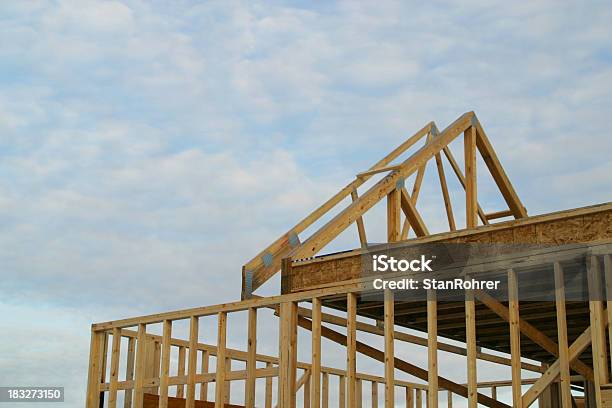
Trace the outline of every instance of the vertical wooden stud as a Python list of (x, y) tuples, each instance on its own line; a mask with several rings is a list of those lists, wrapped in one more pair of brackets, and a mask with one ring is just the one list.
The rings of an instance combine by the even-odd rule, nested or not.
[(587, 276), (589, 292), (589, 300), (591, 331), (591, 343), (593, 359), (594, 376), (596, 403), (597, 407), (602, 406), (601, 386), (608, 383), (608, 375), (607, 370), (608, 366), (607, 357), (605, 335), (605, 330), (603, 322), (603, 310), (600, 274), (599, 265), (597, 257), (592, 255), (587, 258)]
[[(208, 350), (203, 350), (201, 356), (202, 354), (201, 361), (201, 371), (203, 375), (209, 372), (210, 358), (210, 354)], [(208, 401), (208, 382), (201, 384), (200, 391), (200, 395), (199, 399), (202, 401)]]
[[(134, 379), (135, 362), (136, 346), (136, 338), (130, 337), (128, 341), (126, 369), (126, 382)], [(124, 397), (124, 408), (132, 408), (133, 389), (125, 390)]]
[(405, 388), (406, 396), (406, 408), (414, 408), (414, 391), (412, 387), (407, 387)]
[[(225, 384), (224, 403), (227, 404), (231, 403), (230, 402), (231, 392), (231, 381), (226, 379)], [(232, 361), (231, 357), (226, 357), (225, 360), (225, 366), (226, 378), (232, 370)]]
[(137, 343), (136, 360), (134, 386), (134, 407), (142, 407), (143, 405), (144, 382), (146, 358), (146, 324), (139, 324), (138, 326)]
[(195, 408), (196, 383), (195, 380), (197, 369), (197, 350), (199, 327), (199, 318), (193, 315), (190, 319), (189, 353), (188, 372), (187, 397), (186, 404), (186, 408)]
[(346, 408), (346, 377), (342, 375), (343, 376), (339, 376), (339, 408)]
[(256, 369), (257, 332), (257, 308), (249, 308), (248, 315), (248, 329), (247, 364), (247, 377), (245, 383), (245, 404), (246, 408), (254, 408), (255, 404)]
[(464, 146), (465, 168), (466, 192), (466, 226), (468, 229), (477, 227), (478, 219), (477, 189), (476, 176), (476, 131), (475, 127), (471, 126), (464, 132)]
[(279, 353), (279, 366), (278, 405), (282, 407), (295, 408), (296, 396), (295, 388), (296, 384), (297, 348), (297, 304), (294, 302), (284, 302), (280, 304), (280, 330)]
[(401, 219), (400, 212), (401, 207), (400, 205), (401, 193), (401, 189), (396, 188), (387, 195), (387, 226), (388, 242), (395, 242), (400, 240), (401, 234), (401, 227), (400, 223)]
[(519, 306), (518, 285), (517, 274), (513, 269), (509, 269), (508, 272), (509, 323), (510, 333), (511, 359), (512, 383), (512, 387), (513, 407), (518, 408), (522, 408), (522, 392), (521, 387), (522, 383), (521, 376), (520, 326), (519, 319)]
[(329, 374), (325, 372), (322, 375), (322, 391), (321, 400), (322, 398), (321, 407), (324, 408), (328, 408), (329, 406)]
[(449, 193), (446, 179), (442, 159), (440, 153), (436, 153), (435, 158), (441, 188), (448, 222), (450, 231), (456, 231), (456, 226), (453, 211), (452, 204)]
[(312, 299), (312, 328), (311, 332), (312, 336), (312, 344), (311, 351), (312, 355), (311, 362), (311, 380), (312, 408), (320, 408), (321, 392), (320, 394), (321, 388), (321, 335), (321, 300), (316, 297)]
[(350, 292), (347, 296), (347, 369), (347, 401), (349, 407), (356, 407), (356, 326), (356, 319), (357, 299), (356, 294)]
[[(359, 216), (356, 220), (356, 222), (361, 248), (367, 248), (367, 240), (364, 222), (362, 216)], [(356, 190), (357, 189), (355, 189), (351, 191), (351, 197), (353, 202), (357, 200), (358, 198), (358, 194)]]
[(103, 348), (104, 344), (104, 338), (105, 334), (102, 332), (97, 332), (92, 330), (91, 335), (89, 365), (88, 378), (87, 401), (87, 408), (99, 408), (100, 402), (100, 394), (99, 390), (102, 379), (102, 373), (104, 354)]
[(215, 384), (215, 408), (224, 408), (224, 402), (226, 378), (225, 362), (226, 356), (227, 328), (227, 312), (218, 312), (218, 324), (217, 347), (216, 369)]
[[(186, 372), (186, 347), (182, 346), (179, 346), (178, 353), (178, 367), (177, 376), (185, 376)], [(185, 392), (185, 385), (176, 385), (176, 398), (184, 398)]]
[(394, 376), (395, 363), (394, 348), (394, 294), (392, 291), (386, 290), (384, 296), (384, 334), (385, 344), (384, 351), (385, 379), (385, 408), (393, 408), (395, 400), (394, 389), (394, 385), (395, 381)]
[(416, 389), (415, 390), (415, 400), (416, 408), (422, 408), (422, 390), (418, 388)]
[[(609, 347), (610, 353), (612, 353), (612, 255), (608, 254), (603, 256), (604, 264), (604, 275), (606, 284), (606, 300), (608, 325)], [(611, 374), (612, 372), (612, 366), (611, 368)]]
[(160, 396), (159, 401), (159, 408), (168, 408), (168, 389), (170, 366), (170, 360), (171, 344), (170, 344), (172, 332), (172, 320), (164, 320), (163, 325), (162, 343), (161, 364), (161, 371), (159, 393)]
[(560, 368), (560, 385), (562, 404), (565, 407), (571, 407), (572, 403), (569, 358), (568, 341), (565, 300), (565, 286), (563, 269), (559, 262), (554, 262), (554, 269), (555, 291), (556, 306), (558, 337), (559, 358)]
[(303, 392), (303, 407), (306, 408), (310, 408), (311, 406), (311, 383), (312, 375), (308, 375), (304, 383)]
[(476, 408), (478, 404), (477, 399), (477, 347), (476, 342), (475, 301), (472, 289), (466, 292), (465, 310), (466, 326), (467, 372), (468, 404), (468, 408)]
[(371, 402), (372, 408), (378, 408), (378, 383), (372, 380), (371, 385)]
[[(272, 403), (273, 381), (273, 377), (269, 376), (267, 376), (265, 382), (266, 385), (265, 390), (265, 408), (272, 408)], [(272, 363), (268, 362), (267, 364), (266, 362), (266, 368), (270, 368), (273, 366)]]
[(437, 302), (435, 290), (432, 289), (427, 292), (427, 322), (428, 338), (427, 342), (428, 346), (428, 385), (430, 397), (428, 401), (428, 408), (438, 408), (438, 355), (437, 351), (438, 347), (437, 340)]
[(121, 328), (114, 328), (112, 337), (113, 337), (112, 345), (111, 358), (111, 365), (110, 378), (109, 391), (108, 408), (116, 408), (117, 402), (117, 391), (118, 379), (119, 363), (121, 340)]

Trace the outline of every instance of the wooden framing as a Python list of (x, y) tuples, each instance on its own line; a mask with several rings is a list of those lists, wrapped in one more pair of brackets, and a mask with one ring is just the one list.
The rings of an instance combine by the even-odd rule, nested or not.
[(572, 405), (571, 386), (570, 371), (568, 341), (565, 300), (565, 283), (563, 269), (559, 262), (554, 262), (555, 294), (555, 299), (557, 315), (558, 344), (559, 352), (560, 378), (560, 388), (563, 407)]
[(428, 341), (428, 389), (430, 397), (428, 401), (428, 408), (438, 408), (438, 367), (437, 322), (437, 307), (436, 292), (433, 290), (429, 290), (427, 295)]
[(384, 295), (384, 322), (385, 326), (384, 335), (384, 357), (385, 389), (385, 408), (390, 408), (394, 407), (395, 399), (394, 387), (393, 385), (395, 381), (394, 372), (395, 368), (394, 361), (394, 332), (393, 328), (394, 324), (394, 296), (392, 291), (386, 291)]
[(464, 133), (464, 154), (466, 189), (466, 228), (471, 229), (477, 227), (477, 207), (476, 164), (476, 129), (471, 125)]
[[(395, 407), (397, 389), (405, 391), (406, 407), (451, 406), (463, 397), (469, 407), (509, 408), (510, 401), (498, 398), (498, 387), (511, 387), (512, 407), (525, 408), (559, 389), (562, 407), (576, 406), (571, 387), (584, 381), (592, 382), (597, 407), (612, 404), (609, 358), (612, 341), (612, 257), (612, 203), (529, 218), (474, 112), (467, 112), (440, 132), (432, 121), (364, 173), (244, 265), (241, 301), (92, 324), (86, 403), (86, 408), (117, 407), (118, 392), (125, 392), (124, 408), (170, 408), (233, 407), (243, 394), (245, 407), (295, 408), (300, 394), (305, 407), (363, 407), (364, 382), (371, 406), (379, 407), (379, 384), (384, 384), (384, 407)], [(462, 278), (506, 273), (507, 302), (481, 290), (468, 290), (457, 300), (446, 300), (430, 289), (424, 299), (403, 298), (386, 289), (379, 299), (367, 300), (373, 291), (370, 276), (361, 276), (354, 263), (369, 249), (364, 221), (364, 214), (381, 201), (386, 201), (387, 242), (394, 248), (431, 243), (468, 243), (545, 244), (533, 256), (503, 255), (479, 265), (475, 261), (462, 266)], [(435, 160), (449, 232), (432, 236), (417, 204), (428, 161)], [(519, 299), (521, 269), (541, 267), (554, 275), (554, 301), (545, 307), (540, 300)], [(508, 208), (485, 213), (478, 202), (476, 160), (480, 154)], [(278, 326), (278, 354), (258, 354), (258, 321), (268, 314), (258, 312), (261, 308), (274, 309)], [(466, 230), (457, 229), (442, 156), (443, 152), (465, 193)], [(319, 251), (355, 222), (361, 248), (349, 252), (316, 257)], [(246, 311), (247, 350), (228, 349), (228, 315)], [(466, 357), (467, 381), (464, 385), (445, 376), (438, 350)], [(477, 363), (477, 359), (510, 366), (511, 380), (478, 382)], [(583, 301), (567, 300), (577, 292), (566, 284), (566, 277), (580, 272), (585, 259), (589, 298)], [(346, 352), (346, 368), (326, 367), (322, 338), (341, 346)], [(254, 292), (281, 269), (282, 294), (260, 298)], [(217, 344), (201, 343), (199, 334), (204, 316), (216, 316)], [(412, 363), (403, 349), (406, 343), (427, 347), (427, 368)], [(358, 354), (381, 364), (382, 376), (357, 371)], [(307, 236), (299, 235), (350, 196), (350, 203)], [(448, 146), (463, 134), (464, 165), (461, 169)], [(310, 335), (311, 354), (303, 361), (298, 360), (298, 329), (300, 341)], [(382, 337), (378, 348), (357, 339), (359, 331)], [(177, 339), (175, 321), (189, 321), (189, 334)], [(397, 163), (401, 155), (425, 137), (425, 145)], [(358, 188), (373, 176), (380, 176), (367, 190), (358, 192)], [(397, 378), (395, 370), (418, 380), (414, 382)], [(402, 326), (428, 334), (421, 336), (403, 331)], [(148, 332), (156, 324), (161, 323), (161, 335)], [(414, 174), (414, 184), (409, 191), (404, 182)], [(523, 378), (522, 370), (529, 370), (539, 377)], [(508, 217), (516, 219), (490, 225), (491, 221)], [(411, 228), (417, 237), (404, 242)], [(464, 342), (464, 346), (446, 342), (443, 338)], [(376, 319), (376, 324), (369, 324), (359, 317)], [(208, 394), (209, 383), (214, 383), (214, 396)], [(127, 337), (127, 348), (122, 354), (122, 340)], [(508, 355), (501, 355), (481, 349), (485, 347)], [(244, 381), (244, 388), (236, 386), (235, 381)], [(125, 380), (118, 369), (125, 366)], [(332, 330), (330, 325), (341, 326), (340, 331)], [(324, 314), (323, 307), (336, 311)], [(170, 358), (178, 350), (178, 360)], [(555, 405), (550, 396), (545, 403)], [(298, 306), (310, 303), (312, 308)], [(521, 387), (530, 386), (524, 394)]]
[(468, 408), (476, 408), (478, 404), (477, 401), (477, 362), (476, 362), (478, 355), (476, 341), (476, 325), (475, 300), (473, 291), (466, 291), (465, 312), (466, 338), (467, 375), (468, 397)]
[[(313, 372), (319, 370), (323, 382), (319, 399), (321, 406), (330, 406), (329, 375), (339, 376), (342, 387), (340, 396), (346, 403), (361, 406), (360, 392), (364, 381), (385, 384), (386, 406), (393, 406), (396, 386), (406, 387), (407, 402), (423, 403), (423, 391), (427, 391), (425, 400), (428, 406), (438, 406), (437, 397), (438, 390), (445, 390), (450, 397), (462, 397), (472, 401), (476, 399), (485, 406), (502, 407), (506, 405), (482, 394), (473, 395), (474, 377), (469, 373), (467, 386), (454, 383), (443, 377), (433, 375), (437, 370), (436, 352), (438, 343), (435, 331), (437, 320), (437, 302), (430, 296), (428, 307), (428, 336), (429, 370), (424, 370), (396, 357), (394, 343), (397, 334), (393, 324), (396, 301), (389, 291), (386, 304), (389, 311), (384, 329), (385, 339), (385, 353), (356, 340), (356, 331), (366, 327), (355, 319), (358, 308), (358, 294), (364, 287), (346, 284), (340, 288), (322, 290), (317, 292), (284, 295), (183, 311), (94, 325), (92, 340), (93, 346), (89, 385), (95, 389), (94, 383), (98, 381), (97, 392), (88, 391), (88, 405), (100, 399), (100, 393), (109, 393), (113, 390), (134, 390), (134, 401), (145, 396), (143, 389), (153, 387), (159, 388), (159, 403), (163, 406), (164, 395), (170, 386), (187, 385), (186, 404), (191, 397), (193, 385), (214, 382), (220, 387), (216, 387), (215, 405), (225, 406), (225, 383), (241, 379), (254, 384), (253, 378), (279, 379), (279, 398), (284, 398), (286, 406), (294, 405), (296, 392), (303, 390), (306, 402), (311, 406), (315, 404), (316, 387)], [(596, 338), (589, 327), (564, 351), (558, 352), (558, 360), (549, 365), (541, 378), (517, 381), (516, 373), (521, 367), (520, 356), (513, 355), (513, 382), (477, 382), (475, 388), (513, 386), (513, 393), (524, 384), (533, 384), (523, 396), (519, 392), (520, 403), (514, 402), (513, 406), (528, 406), (557, 379), (564, 385), (563, 366), (574, 367), (578, 357)], [(279, 310), (281, 345), (278, 358), (257, 354), (254, 325), (257, 308), (273, 307)], [(117, 350), (117, 340), (123, 336), (136, 340), (135, 380), (115, 381), (113, 371), (113, 350)], [(545, 338), (522, 324), (523, 320), (513, 310), (517, 309), (517, 274), (511, 270), (508, 274), (510, 293), (510, 305), (505, 311), (481, 293), (476, 292), (476, 296), (485, 306), (493, 308), (508, 319), (514, 337), (527, 330), (529, 336)], [(228, 350), (226, 346), (227, 314), (243, 310), (249, 312), (249, 340), (246, 351)], [(328, 315), (319, 310), (325, 298), (345, 295), (348, 307), (346, 322), (348, 337), (331, 330), (321, 323), (328, 321)], [(317, 346), (322, 336), (347, 347), (347, 371), (322, 366)], [(199, 317), (217, 315), (219, 332), (216, 346), (209, 346), (199, 343), (196, 337)], [(296, 332), (298, 325), (313, 334), (314, 353), (310, 364), (297, 362)], [(357, 372), (354, 362), (354, 353), (361, 353), (385, 364), (385, 378)], [(170, 347), (175, 347), (189, 356), (186, 375), (168, 376)], [(160, 370), (152, 370), (154, 378), (142, 377), (146, 367), (141, 358), (148, 351), (147, 344), (161, 344)], [(203, 369), (194, 373), (192, 357), (198, 355), (191, 350), (201, 351), (217, 357), (217, 370), (212, 374)], [(113, 339), (110, 351), (111, 374), (107, 383), (98, 369), (98, 380), (93, 380), (96, 367), (103, 367), (105, 336)], [(172, 321), (186, 319), (190, 321), (190, 334), (187, 340), (172, 339)], [(395, 379), (393, 371), (397, 369), (426, 380), (427, 384), (406, 383)], [(314, 309), (310, 314), (316, 323), (302, 316), (304, 308), (298, 308), (298, 301), (313, 301)], [(466, 296), (466, 331), (470, 331), (471, 305), (476, 305), (476, 300)], [(160, 337), (146, 332), (147, 324), (162, 322), (163, 332)], [(607, 329), (607, 310), (602, 309), (599, 323), (594, 325), (600, 333)], [(236, 359), (247, 363), (245, 370), (232, 371), (227, 362)], [(561, 301), (559, 288), (561, 265), (555, 266), (557, 306)], [(605, 256), (598, 259), (590, 258), (591, 283), (595, 281), (596, 267)], [(475, 362), (474, 342), (467, 343), (468, 363)], [(272, 406), (271, 389), (267, 381), (264, 406)], [(250, 369), (252, 361), (264, 361), (267, 368)], [(563, 325), (559, 324), (560, 344), (563, 349)], [(300, 380), (296, 381), (297, 370), (303, 370)], [(332, 324), (343, 324), (343, 322), (329, 319)], [(139, 331), (131, 331), (126, 328), (135, 326)], [(411, 390), (416, 390), (416, 398), (412, 398)], [(575, 381), (573, 376), (565, 384)], [(558, 317), (562, 314), (559, 306)]]
[(520, 329), (519, 306), (518, 280), (516, 273), (513, 269), (508, 269), (508, 284), (509, 318), (510, 334), (512, 369), (512, 399), (514, 408), (522, 408), (521, 374), (520, 359), (521, 361), (520, 340), (521, 331)]
[[(522, 204), (501, 165), (481, 125), (473, 112), (467, 112), (439, 133), (434, 122), (429, 123), (366, 172), (359, 173), (356, 178), (338, 193), (244, 265), (242, 299), (251, 297), (254, 291), (279, 271), (283, 258), (301, 259), (314, 256), (355, 221), (362, 247), (366, 246), (365, 229), (362, 215), (383, 198), (387, 197), (387, 229), (389, 242), (394, 242), (406, 237), (410, 226), (414, 229), (417, 236), (429, 235), (424, 220), (415, 206), (428, 160), (436, 159), (450, 231), (455, 229), (450, 198), (442, 165), (441, 152), (444, 152), (460, 182), (466, 190), (466, 207), (468, 211), (468, 229), (476, 226), (476, 211), (484, 224), (490, 223), (476, 199), (476, 150), (480, 153), (515, 218), (524, 218), (527, 214)], [(350, 195), (353, 202), (304, 240), (299, 239), (298, 235)], [(465, 133), (466, 176), (464, 177), (453, 158), (448, 145), (462, 133)], [(426, 144), (399, 164), (389, 164), (426, 135)], [(380, 173), (388, 174), (359, 196), (356, 190), (371, 177)], [(405, 189), (404, 180), (416, 172), (416, 178), (411, 198)], [(406, 216), (403, 231), (401, 227), (400, 204)]]
[(350, 292), (347, 296), (347, 342), (346, 346), (347, 358), (347, 400), (349, 408), (357, 405), (356, 371), (356, 345), (357, 341), (356, 336), (356, 322), (357, 300), (356, 294)]

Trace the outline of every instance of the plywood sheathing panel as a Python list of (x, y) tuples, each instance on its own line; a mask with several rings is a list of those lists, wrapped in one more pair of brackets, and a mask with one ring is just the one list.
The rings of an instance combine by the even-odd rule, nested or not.
[[(403, 241), (410, 244), (437, 242), (449, 243), (512, 244), (565, 244), (593, 242), (612, 238), (612, 203), (605, 204), (538, 216), (494, 225), (484, 226), (474, 230), (460, 231)], [(307, 261), (292, 262), (290, 269), (283, 272), (283, 293), (295, 292), (314, 287), (361, 277), (361, 252), (356, 250), (348, 253), (320, 257)]]

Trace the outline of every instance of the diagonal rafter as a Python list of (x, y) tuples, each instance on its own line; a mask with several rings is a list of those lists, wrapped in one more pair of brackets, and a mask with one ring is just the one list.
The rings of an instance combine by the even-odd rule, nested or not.
[[(522, 334), (526, 336), (545, 350), (554, 356), (558, 358), (558, 344), (524, 319), (519, 318), (519, 327)], [(509, 323), (510, 317), (510, 312), (508, 308), (485, 292), (481, 291), (476, 291), (475, 296), (492, 311), (505, 321)], [(576, 360), (571, 363), (571, 368), (586, 378), (592, 380), (593, 378), (593, 370), (580, 360)]]
[[(394, 361), (395, 368), (409, 374), (421, 379), (427, 381), (428, 377), (428, 371), (396, 357), (395, 356)], [(380, 362), (385, 362), (385, 356), (384, 352), (357, 340), (356, 345), (356, 351)], [(450, 391), (458, 395), (466, 397), (468, 392), (466, 387), (462, 385), (449, 380), (443, 376), (438, 376), (439, 387)], [(326, 338), (343, 346), (347, 346), (347, 337), (344, 335), (322, 325), (321, 330), (321, 335)], [(509, 406), (486, 395), (478, 393), (478, 402), (483, 405), (493, 408), (510, 408)], [(312, 325), (311, 320), (298, 315), (298, 325), (307, 330), (312, 330)]]
[[(422, 166), (419, 167), (413, 186), (412, 192), (410, 196), (412, 202), (415, 208), (417, 203), (420, 192), (426, 169), (427, 163), (426, 161)], [(411, 222), (407, 216), (403, 224), (401, 234), (401, 240), (405, 240), (408, 236), (411, 225)], [(430, 131), (428, 135), (426, 140), (426, 144), (430, 142), (434, 134), (435, 124)]]
[[(448, 146), (446, 146), (443, 151), (447, 159), (451, 165), (451, 167), (456, 175), (459, 182), (464, 189), (466, 188), (466, 181), (463, 173)], [(483, 210), (479, 204), (477, 204), (478, 212), (479, 217), (483, 223), (483, 224), (488, 225), (489, 223), (487, 218)]]
[[(403, 230), (397, 232), (396, 240), (406, 238), (411, 227), (417, 236), (429, 235), (429, 232), (416, 208), (416, 203), (423, 180), (426, 163), (435, 158), (450, 229), (455, 231), (456, 227), (441, 157), (443, 151), (462, 185), (466, 189), (466, 180), (450, 151), (449, 144), (468, 129), (475, 129), (476, 145), (515, 218), (526, 215), (524, 209), (500, 164), (481, 126), (473, 112), (467, 112), (439, 133), (434, 123), (430, 122), (366, 172), (359, 173), (355, 179), (339, 192), (260, 253), (243, 267), (243, 279), (242, 298), (250, 298), (252, 293), (278, 272), (283, 258), (302, 259), (314, 256), (353, 223), (357, 224), (361, 245), (364, 249), (367, 243), (362, 215), (395, 190), (401, 191), (401, 206), (406, 216)], [(349, 196), (353, 201), (303, 241), (299, 235)], [(399, 164), (390, 165), (394, 160), (425, 136), (429, 139), (427, 143)], [(355, 190), (364, 183), (373, 175), (379, 173), (387, 173), (384, 177), (359, 196)], [(411, 195), (402, 187), (406, 179), (417, 172)], [(478, 204), (477, 209), (479, 217), (485, 225), (489, 224), (488, 218)]]
[[(529, 407), (548, 386), (559, 377), (561, 366), (558, 358), (535, 383), (530, 388), (522, 397), (522, 404), (524, 408)], [(568, 355), (570, 363), (575, 362), (583, 351), (591, 344), (591, 327), (588, 327), (572, 344), (569, 348)]]
[[(280, 269), (281, 260), (287, 256), (300, 243), (298, 238), (300, 234), (347, 197), (356, 189), (368, 181), (371, 175), (364, 175), (357, 178), (303, 219), (287, 232), (258, 254), (243, 267), (243, 279), (242, 298), (250, 297), (251, 293), (263, 284)], [(414, 134), (390, 153), (371, 167), (370, 170), (385, 168), (390, 163), (428, 134), (434, 122), (430, 122)]]

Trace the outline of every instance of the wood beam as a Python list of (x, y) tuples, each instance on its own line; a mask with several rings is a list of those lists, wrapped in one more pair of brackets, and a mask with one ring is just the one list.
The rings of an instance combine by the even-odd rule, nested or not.
[(414, 392), (413, 388), (409, 387), (407, 387), (405, 388), (406, 400), (406, 408), (414, 408)]
[(508, 289), (510, 341), (512, 366), (511, 365), (512, 379), (512, 396), (514, 408), (522, 408), (521, 371), (520, 362), (521, 362), (520, 339), (521, 332), (520, 327), (519, 306), (518, 281), (516, 273), (513, 269), (508, 269)]
[(295, 408), (296, 400), (295, 390), (296, 380), (297, 354), (297, 328), (296, 324), (297, 314), (297, 304), (290, 301), (288, 302), (282, 302), (280, 306), (280, 315), (279, 366), (278, 403), (280, 407)]
[[(543, 349), (554, 356), (558, 358), (558, 345), (542, 332), (525, 320), (519, 318), (519, 325), (521, 333), (537, 344)], [(475, 296), (484, 304), (506, 322), (510, 323), (510, 314), (508, 308), (492, 297), (483, 291), (476, 291)], [(578, 360), (571, 363), (571, 368), (588, 379), (593, 379), (593, 370), (580, 360)]]
[(478, 149), (493, 178), (506, 202), (508, 206), (513, 212), (516, 218), (522, 218), (527, 217), (527, 212), (501, 164), (483, 128), (474, 115), (473, 120), (476, 127), (477, 138), (476, 143)]
[[(184, 377), (186, 368), (186, 346), (179, 346), (178, 353), (178, 363), (177, 374)], [(176, 398), (184, 398), (185, 386), (183, 385), (177, 385), (176, 390)]]
[(322, 396), (321, 407), (324, 408), (328, 408), (329, 406), (329, 377), (328, 373), (323, 373), (322, 376)]
[(378, 382), (372, 381), (371, 384), (371, 404), (372, 408), (378, 408)]
[[(462, 171), (460, 167), (456, 161), (453, 154), (448, 146), (447, 146), (442, 149), (453, 170), (459, 182), (464, 189), (466, 188), (466, 181)], [(488, 225), (489, 223), (483, 210), (479, 204), (477, 204), (479, 217), (483, 223), (483, 224)]]
[[(522, 397), (522, 405), (524, 408), (528, 408), (538, 397), (541, 393), (545, 391), (552, 382), (559, 376), (560, 370), (560, 363), (558, 358), (553, 364), (548, 367), (546, 371), (530, 388)], [(570, 363), (576, 360), (580, 355), (591, 343), (591, 327), (589, 327), (575, 340), (569, 348), (568, 356), (569, 356)], [(607, 317), (605, 322), (607, 325)]]
[(188, 376), (187, 393), (186, 408), (195, 408), (195, 401), (196, 383), (195, 379), (197, 370), (197, 350), (199, 327), (199, 317), (191, 317), (190, 320), (189, 352)]
[(346, 347), (347, 359), (347, 383), (348, 407), (355, 407), (357, 399), (356, 392), (356, 323), (357, 297), (355, 293), (349, 293), (347, 296), (347, 343)]
[(393, 408), (395, 403), (394, 384), (394, 370), (395, 368), (394, 361), (394, 294), (391, 290), (386, 290), (384, 294), (384, 351), (383, 356), (385, 379), (385, 408)]
[(413, 201), (409, 196), (405, 188), (402, 188), (401, 191), (401, 202), (400, 200), (401, 207), (407, 219), (414, 230), (416, 235), (420, 237), (421, 236), (429, 235), (429, 232), (420, 214), (416, 208)]
[(438, 360), (437, 329), (437, 303), (435, 290), (429, 290), (427, 294), (427, 320), (428, 342), (428, 387), (429, 393), (428, 408), (438, 408)]
[[(267, 377), (265, 383), (266, 384), (265, 391), (265, 398), (264, 405), (265, 403), (265, 408), (272, 408), (272, 399), (273, 385), (273, 381), (272, 377)], [(266, 366), (267, 370), (268, 369), (272, 368), (272, 363), (267, 361)]]
[[(393, 360), (394, 367), (408, 374), (412, 375), (425, 381), (429, 378), (426, 370), (400, 359), (396, 357)], [(385, 362), (385, 352), (379, 350), (364, 343), (356, 342), (356, 351), (380, 362)], [(438, 381), (439, 387), (449, 390), (456, 394), (466, 397), (468, 392), (466, 387), (451, 381), (444, 377), (438, 375)], [(322, 328), (322, 336), (341, 345), (346, 347), (347, 343), (347, 337), (324, 326)], [(492, 408), (509, 408), (509, 406), (501, 402), (494, 400), (488, 396), (478, 393), (478, 400), (479, 403)], [(307, 330), (312, 330), (311, 320), (298, 316), (298, 325)]]
[(591, 330), (592, 341), (591, 341), (594, 376), (594, 380), (597, 406), (601, 406), (602, 401), (601, 390), (601, 386), (608, 383), (608, 364), (606, 346), (604, 319), (607, 320), (603, 313), (603, 309), (601, 279), (599, 264), (597, 257), (592, 255), (587, 258), (587, 275), (589, 298), (589, 303)]
[[(427, 338), (425, 338), (399, 331), (394, 331), (394, 337), (396, 340), (427, 347)], [(477, 350), (476, 355), (477, 359), (507, 366), (511, 366), (511, 360), (507, 358)], [(465, 348), (442, 342), (438, 342), (438, 350), (464, 356), (467, 356), (467, 350)], [(384, 336), (384, 330), (375, 325), (357, 321), (357, 330), (365, 332)], [(347, 322), (345, 318), (327, 313), (322, 313), (322, 321), (328, 323), (342, 327), (346, 327)], [(522, 369), (535, 372), (542, 373), (544, 370), (538, 365), (522, 362), (521, 365)], [(300, 316), (312, 318), (312, 310), (301, 307), (298, 309)], [(437, 308), (443, 308), (440, 303)], [(397, 310), (394, 315), (398, 315)]]
[[(361, 247), (363, 249), (367, 248), (367, 240), (364, 222), (362, 216), (359, 216), (356, 220), (357, 229)], [(358, 194), (356, 189), (351, 192), (352, 201), (355, 202), (358, 198)]]
[(401, 208), (400, 203), (401, 194), (399, 189), (395, 188), (387, 195), (387, 242), (395, 242), (399, 241), (401, 236), (401, 232), (400, 228), (401, 226), (400, 209)]
[(430, 159), (464, 131), (469, 126), (474, 113), (469, 111), (452, 123), (426, 146), (416, 152), (402, 163), (400, 169), (393, 172), (381, 180), (360, 196), (358, 200), (350, 205), (329, 221), (298, 247), (291, 251), (289, 256), (295, 259), (307, 258), (314, 255), (355, 221), (356, 218), (368, 210), (397, 187), (397, 183), (414, 173), (422, 164)]
[(116, 408), (117, 404), (117, 388), (119, 369), (119, 363), (121, 340), (121, 330), (117, 328), (114, 328), (112, 338), (113, 336), (111, 355), (111, 363), (110, 380), (109, 389), (108, 408)]
[(226, 356), (227, 330), (227, 312), (220, 312), (218, 315), (218, 324), (217, 347), (215, 383), (215, 408), (224, 408), (224, 401), (226, 382), (225, 360)]
[(88, 377), (87, 394), (87, 408), (99, 408), (100, 402), (100, 396), (99, 387), (102, 380), (102, 369), (104, 357), (103, 346), (105, 333), (101, 332), (97, 332), (92, 330), (91, 335), (90, 351)]
[(476, 324), (475, 301), (473, 291), (466, 291), (465, 313), (467, 364), (468, 404), (468, 408), (476, 408), (478, 404), (477, 399), (477, 366), (476, 359), (478, 354), (476, 340)]
[[(411, 195), (410, 195), (412, 202), (416, 209), (416, 206), (420, 192), (426, 169), (427, 163), (429, 162), (424, 162), (419, 168), (415, 179)], [(411, 226), (410, 219), (406, 218), (403, 224), (401, 234), (401, 240), (406, 240)], [(432, 133), (431, 130), (426, 140), (426, 144), (430, 142), (432, 138)], [(432, 126), (432, 131), (434, 129)]]
[[(126, 381), (134, 380), (135, 361), (136, 349), (136, 338), (129, 338), (128, 342), (127, 355)], [(124, 396), (124, 408), (132, 408), (133, 390), (126, 390)]]
[(312, 396), (312, 408), (319, 408), (321, 399), (321, 299), (315, 296), (312, 300), (312, 327), (311, 366), (312, 378), (311, 382), (312, 390), (311, 392)]
[(248, 355), (246, 364), (247, 372), (247, 378), (245, 382), (245, 404), (246, 408), (255, 408), (255, 397), (256, 379), (255, 375), (256, 367), (257, 341), (257, 308), (249, 308), (248, 315), (248, 340), (247, 351)]
[(170, 366), (170, 359), (172, 328), (172, 320), (164, 320), (163, 327), (162, 347), (161, 364), (160, 389), (159, 408), (168, 408), (168, 390)]
[(135, 374), (134, 383), (134, 406), (138, 407), (142, 406), (144, 397), (143, 393), (144, 381), (145, 380), (144, 376), (146, 352), (146, 324), (138, 324), (138, 330), (137, 345)]
[[(604, 274), (606, 285), (606, 293), (607, 317), (608, 321), (612, 321), (612, 255), (608, 254), (603, 255), (604, 265)], [(608, 325), (609, 347), (610, 352), (612, 353), (612, 325)]]
[(476, 162), (476, 129), (471, 125), (464, 133), (464, 155), (466, 191), (466, 228), (471, 229), (477, 227), (478, 223), (477, 206), (478, 206), (477, 197), (477, 185)]
[[(202, 350), (201, 371), (203, 375), (209, 373), (210, 358), (209, 357), (210, 354), (208, 350)], [(202, 383), (200, 389), (200, 401), (208, 401), (208, 383)]]
[(344, 375), (340, 375), (342, 376), (339, 376), (339, 408), (346, 408), (346, 378)]
[(452, 204), (449, 192), (443, 165), (442, 159), (440, 153), (435, 154), (436, 167), (437, 166), (439, 180), (442, 193), (448, 222), (450, 231), (456, 231), (456, 226), (453, 211)]
[(554, 262), (555, 295), (557, 319), (558, 342), (560, 369), (560, 388), (562, 403), (563, 407), (570, 407), (572, 403), (569, 358), (567, 327), (565, 301), (565, 284), (563, 268), (559, 262)]
[(384, 172), (388, 172), (397, 170), (401, 168), (401, 165), (393, 165), (395, 166), (390, 166), (374, 169), (359, 173), (355, 176), (358, 178), (362, 178), (365, 177), (370, 176)]
[[(365, 183), (372, 176), (364, 176), (357, 179), (350, 183), (327, 201), (303, 219), (290, 230), (279, 238), (249, 261), (243, 268), (243, 287), (242, 298), (244, 299), (251, 296), (250, 291), (254, 291), (264, 283), (279, 270), (281, 259), (287, 257), (293, 249), (291, 246), (289, 237), (298, 235), (305, 230), (348, 196), (353, 191)], [(408, 149), (429, 133), (433, 123), (432, 121), (418, 131), (390, 153), (371, 167), (370, 170), (386, 166)], [(273, 254), (272, 264), (266, 266), (263, 261), (264, 257), (268, 254)], [(250, 288), (245, 287), (245, 274), (250, 272), (252, 280)]]
[(501, 210), (503, 211), (491, 212), (493, 213), (488, 213), (485, 215), (487, 220), (491, 221), (492, 220), (513, 216), (514, 213), (510, 210)]

